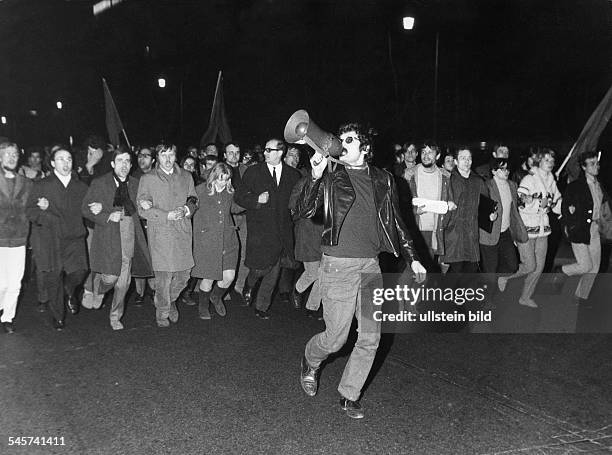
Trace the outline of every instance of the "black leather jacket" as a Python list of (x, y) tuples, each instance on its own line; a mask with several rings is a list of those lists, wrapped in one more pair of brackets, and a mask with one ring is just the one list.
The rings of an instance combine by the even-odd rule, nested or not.
[[(344, 166), (338, 165), (334, 171), (325, 174), (322, 178), (317, 180), (309, 179), (303, 187), (294, 210), (294, 215), (298, 217), (309, 218), (315, 214), (317, 208), (323, 205), (324, 225), (322, 240), (323, 245), (334, 246), (338, 244), (339, 233), (345, 218), (355, 199), (355, 193), (348, 174)], [(379, 237), (381, 241), (382, 251), (388, 252), (397, 256), (401, 253), (409, 263), (418, 259), (412, 240), (403, 221), (399, 215), (399, 204), (393, 179), (389, 173), (376, 167), (370, 166), (369, 170), (373, 186), (375, 207), (377, 211)]]

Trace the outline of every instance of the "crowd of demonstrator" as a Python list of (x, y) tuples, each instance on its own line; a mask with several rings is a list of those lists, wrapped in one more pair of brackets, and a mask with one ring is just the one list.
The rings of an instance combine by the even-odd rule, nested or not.
[[(221, 316), (226, 315), (225, 300), (254, 306), (256, 316), (267, 320), (275, 289), (282, 300), (301, 309), (306, 291), (311, 287), (305, 307), (309, 316), (322, 319), (318, 281), (323, 223), (320, 212), (310, 219), (293, 216), (303, 182), (312, 177), (298, 148), (274, 138), (244, 153), (236, 142), (223, 145), (221, 155), (216, 144), (187, 148), (178, 161), (176, 146), (139, 147), (133, 152), (122, 146), (115, 148), (92, 135), (81, 149), (71, 150), (59, 144), (46, 148), (28, 148), (24, 156), (18, 146), (5, 139), (0, 147), (0, 253), (0, 305), (4, 330), (11, 333), (23, 271), (36, 276), (40, 312), (50, 310), (53, 326), (60, 331), (64, 327), (66, 310), (76, 315), (80, 308), (101, 308), (106, 292), (115, 289), (108, 297), (111, 328), (121, 329), (126, 296), (133, 278), (135, 282), (134, 304), (140, 305), (149, 297), (155, 301), (157, 323), (161, 328), (178, 320), (177, 302), (197, 306), (200, 319), (211, 319), (210, 306)], [(472, 153), (469, 147), (460, 147), (443, 155), (437, 145), (426, 141), (420, 146), (408, 142), (398, 151), (393, 169), (403, 203), (414, 197), (447, 203), (444, 211), (424, 205), (411, 206), (414, 230), (419, 230), (431, 256), (422, 261), (430, 271), (499, 273), (498, 286), (502, 292), (510, 279), (525, 277), (519, 304), (537, 308), (532, 296), (544, 267), (551, 230), (550, 212), (561, 214), (562, 226), (571, 243), (576, 261), (555, 271), (569, 275), (582, 275), (575, 298), (586, 300), (600, 266), (602, 237), (609, 213), (608, 197), (598, 180), (599, 162), (595, 151), (580, 156), (581, 177), (560, 193), (554, 176), (555, 152), (545, 148), (529, 154), (519, 168), (510, 172), (508, 146), (496, 144), (489, 162), (472, 170)], [(477, 226), (480, 194), (495, 200), (498, 209), (490, 215), (491, 232)]]

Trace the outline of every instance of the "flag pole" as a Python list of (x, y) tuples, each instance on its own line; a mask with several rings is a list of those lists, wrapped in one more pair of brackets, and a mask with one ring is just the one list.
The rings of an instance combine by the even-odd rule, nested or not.
[(577, 142), (573, 144), (573, 145), (563, 162), (555, 174), (557, 179), (559, 179), (561, 173), (565, 166), (568, 162), (571, 156), (572, 155), (577, 144)]
[(127, 136), (125, 129), (122, 129), (122, 132), (128, 146), (131, 151), (132, 149), (132, 147)]
[(215, 107), (221, 80), (222, 76), (222, 72), (220, 69), (218, 76), (216, 87), (214, 95), (213, 102), (211, 110), (211, 114), (209, 122), (209, 124), (211, 124), (213, 120), (214, 112)]

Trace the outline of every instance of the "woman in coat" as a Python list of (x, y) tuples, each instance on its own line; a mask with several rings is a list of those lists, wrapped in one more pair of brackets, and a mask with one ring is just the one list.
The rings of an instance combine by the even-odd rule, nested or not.
[(190, 274), (194, 277), (201, 278), (199, 297), (199, 315), (201, 319), (210, 319), (209, 303), (212, 302), (217, 313), (221, 316), (226, 316), (226, 311), (223, 301), (223, 296), (233, 281), (238, 260), (239, 247), (237, 233), (231, 215), (233, 206), (235, 212), (240, 211), (240, 207), (233, 203), (233, 197), (234, 189), (231, 183), (232, 170), (226, 163), (218, 163), (210, 170), (206, 182), (195, 187), (199, 203), (199, 207), (193, 218), (194, 244), (194, 257), (195, 265)]

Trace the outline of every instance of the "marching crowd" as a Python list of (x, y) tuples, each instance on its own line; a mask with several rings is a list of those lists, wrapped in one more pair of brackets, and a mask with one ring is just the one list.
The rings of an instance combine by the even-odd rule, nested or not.
[[(180, 158), (176, 146), (168, 144), (131, 149), (106, 145), (100, 138), (90, 136), (81, 150), (57, 144), (47, 149), (30, 148), (24, 158), (18, 145), (0, 137), (0, 305), (2, 326), (7, 333), (15, 332), (14, 319), (24, 273), (35, 276), (40, 312), (48, 311), (53, 328), (64, 330), (67, 311), (76, 315), (80, 308), (99, 309), (107, 295), (111, 329), (122, 330), (126, 295), (134, 279), (136, 306), (152, 295), (158, 328), (179, 321), (179, 304), (197, 305), (200, 319), (211, 319), (210, 307), (220, 316), (226, 316), (225, 300), (253, 306), (257, 318), (269, 319), (273, 293), (297, 309), (304, 305), (309, 316), (325, 320), (326, 330), (309, 341), (302, 362), (301, 384), (307, 395), (316, 395), (319, 365), (345, 343), (353, 316), (360, 313), (361, 272), (379, 273), (378, 256), (381, 251), (403, 256), (420, 283), (427, 272), (497, 274), (497, 288), (503, 293), (509, 280), (525, 277), (518, 304), (537, 308), (533, 293), (544, 267), (551, 232), (550, 213), (558, 213), (576, 260), (555, 271), (567, 275), (582, 275), (575, 295), (578, 302), (588, 297), (601, 263), (601, 241), (609, 239), (612, 221), (608, 196), (599, 181), (599, 158), (596, 152), (584, 152), (579, 158), (581, 176), (560, 192), (554, 174), (555, 152), (546, 148), (530, 154), (519, 169), (511, 170), (507, 145), (495, 145), (490, 161), (472, 170), (471, 148), (462, 146), (444, 155), (434, 142), (399, 146), (390, 172), (372, 166), (371, 136), (358, 124), (345, 124), (338, 131), (343, 151), (333, 167), (323, 155), (313, 154), (308, 166), (302, 168), (301, 149), (271, 137), (262, 148), (242, 152), (238, 143), (225, 143), (220, 154), (216, 144), (188, 148)], [(339, 388), (344, 408), (351, 417), (363, 417), (358, 398), (378, 345), (380, 331), (361, 329)], [(417, 239), (425, 246), (425, 254), (414, 247)], [(483, 198), (491, 202), (483, 216)]]

